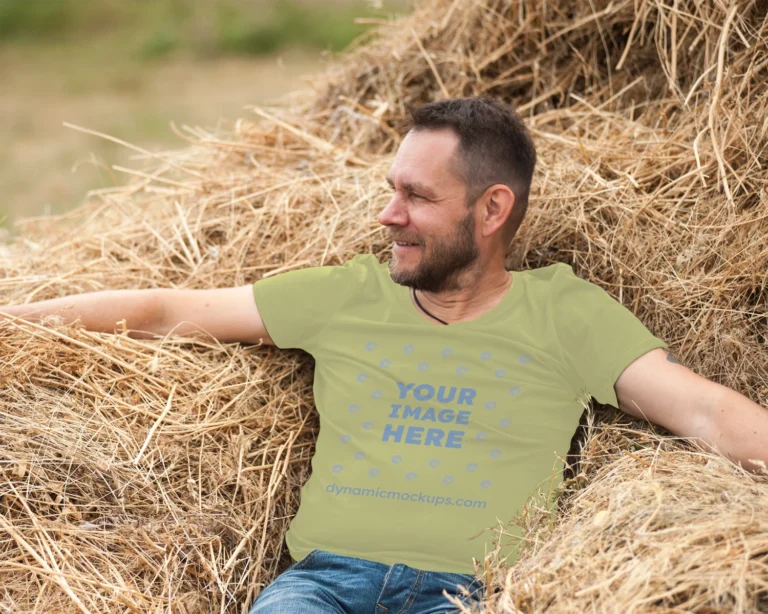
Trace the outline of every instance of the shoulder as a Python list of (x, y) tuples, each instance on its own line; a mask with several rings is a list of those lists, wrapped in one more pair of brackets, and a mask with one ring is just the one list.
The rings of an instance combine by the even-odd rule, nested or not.
[(340, 264), (331, 264), (317, 265), (294, 269), (266, 277), (256, 281), (253, 285), (256, 296), (264, 301), (264, 295), (278, 291), (282, 293), (286, 291), (305, 294), (310, 293), (314, 296), (322, 295), (331, 302), (339, 300), (362, 288), (379, 274), (377, 269), (378, 261), (373, 254), (362, 254), (355, 256)]
[(551, 283), (554, 281), (558, 281), (564, 277), (575, 276), (571, 266), (565, 263), (559, 262), (548, 266), (522, 271), (528, 278), (536, 283), (542, 284)]
[(616, 308), (616, 301), (602, 286), (576, 275), (571, 265), (561, 262), (524, 272), (528, 278), (526, 287), (530, 293), (532, 299), (553, 317), (558, 326), (568, 327), (580, 323), (584, 320), (594, 320), (597, 314)]
[(588, 290), (591, 287), (599, 290), (598, 286), (576, 275), (569, 264), (559, 262), (543, 267), (522, 271), (532, 291), (550, 295), (559, 295)]
[(336, 295), (336, 300), (343, 301), (361, 293), (366, 293), (381, 286), (382, 280), (386, 275), (387, 265), (382, 265), (374, 254), (358, 254), (339, 264), (330, 264), (304, 269), (307, 275), (307, 279), (316, 285), (324, 287), (326, 291)]
[(529, 270), (525, 272), (532, 284), (537, 286), (541, 289), (546, 289), (549, 293), (558, 295), (576, 293), (584, 293), (599, 294), (605, 292), (601, 286), (577, 275), (570, 264), (559, 262), (548, 266)]
[(352, 270), (367, 271), (374, 272), (383, 266), (374, 254), (366, 253), (368, 254), (357, 254), (342, 264), (337, 266), (345, 267)]
[(359, 254), (339, 264), (327, 264), (310, 266), (291, 270), (274, 276), (275, 278), (292, 276), (297, 278), (301, 277), (305, 279), (314, 278), (325, 280), (353, 281), (356, 277), (362, 281), (369, 276), (377, 274), (380, 263), (373, 254)]
[(378, 259), (374, 254), (358, 254), (341, 264), (333, 267), (335, 273), (349, 281), (356, 281), (362, 283), (378, 278), (386, 269), (387, 264), (381, 264)]

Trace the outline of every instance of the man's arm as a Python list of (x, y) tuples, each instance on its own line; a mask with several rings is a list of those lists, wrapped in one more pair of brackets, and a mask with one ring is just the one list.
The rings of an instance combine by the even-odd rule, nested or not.
[(681, 437), (698, 438), (709, 448), (715, 447), (719, 452), (755, 472), (758, 467), (749, 460), (761, 460), (768, 465), (768, 410), (753, 402), (742, 394), (698, 375), (683, 365), (670, 352), (657, 348), (639, 357), (626, 368), (616, 382), (615, 389), (620, 409), (637, 418), (643, 418), (660, 425)]
[(20, 305), (0, 306), (0, 320), (16, 317), (27, 320), (39, 320), (49, 315), (60, 316), (66, 325), (78, 321), (88, 330), (111, 333), (122, 328), (124, 321), (130, 335), (139, 338), (149, 338), (171, 334), (187, 336), (209, 335), (223, 342), (273, 343), (267, 332), (255, 302), (252, 284), (233, 288), (205, 290), (173, 290), (169, 289), (121, 290), (94, 292)]

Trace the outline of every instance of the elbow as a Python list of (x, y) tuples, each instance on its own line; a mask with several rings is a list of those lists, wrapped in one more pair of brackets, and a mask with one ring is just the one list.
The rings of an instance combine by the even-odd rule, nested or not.
[(134, 322), (126, 323), (130, 330), (129, 335), (134, 338), (151, 338), (155, 336), (161, 336), (167, 333), (167, 305), (166, 296), (168, 291), (163, 289), (151, 289), (147, 290), (141, 290), (143, 300), (139, 301), (140, 307), (135, 316)]
[(765, 448), (765, 442), (768, 437), (768, 411), (736, 391), (724, 388), (722, 395), (712, 407), (702, 428), (701, 438), (705, 443), (707, 449), (713, 450), (750, 471), (765, 472), (764, 464), (768, 464), (768, 455)]
[(708, 402), (700, 401), (696, 409), (689, 412), (689, 424), (684, 434), (695, 441), (707, 451), (723, 454), (725, 445), (726, 449), (728, 434), (723, 421), (719, 419), (722, 415), (722, 396), (726, 389), (717, 385), (715, 393), (708, 396)]

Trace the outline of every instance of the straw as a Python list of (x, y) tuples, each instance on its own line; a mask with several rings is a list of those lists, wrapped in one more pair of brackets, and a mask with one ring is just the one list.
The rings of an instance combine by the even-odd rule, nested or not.
[[(540, 155), (527, 216), (507, 254), (506, 267), (517, 270), (563, 262), (622, 302), (690, 368), (768, 407), (768, 93), (768, 20), (763, 2), (634, 1), (548, 2), (426, 0), (408, 17), (381, 26), (301, 91), (211, 133), (191, 126), (176, 129), (187, 140), (177, 152), (152, 153), (124, 142), (137, 156), (126, 185), (92, 192), (82, 207), (61, 217), (26, 220), (0, 254), (0, 303), (19, 303), (104, 289), (233, 287), (300, 267), (341, 264), (358, 253), (372, 253), (385, 262), (391, 246), (376, 217), (389, 198), (385, 178), (412, 107), (443, 97), (486, 94), (518, 106), (532, 131)], [(209, 338), (132, 339), (116, 324), (116, 335), (92, 333), (50, 319), (38, 324), (16, 321), (0, 326), (0, 430), (0, 573), (4, 582), (0, 605), (13, 612), (246, 612), (259, 592), (290, 564), (283, 537), (309, 473), (318, 425), (312, 397), (312, 358), (302, 351), (219, 343)], [(608, 408), (591, 404), (569, 455), (569, 479), (546, 496), (558, 501), (553, 511), (536, 498), (489, 529), (499, 542), (521, 533), (524, 546), (514, 565), (491, 556), (476, 567), (488, 582), (487, 612), (768, 612), (768, 479)]]

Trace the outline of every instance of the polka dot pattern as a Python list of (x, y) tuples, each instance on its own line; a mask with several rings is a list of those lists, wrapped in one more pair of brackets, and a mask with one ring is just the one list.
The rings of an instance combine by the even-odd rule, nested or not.
[[(439, 390), (443, 396), (436, 395), (437, 383), (417, 385), (408, 392), (417, 403), (442, 405), (456, 404), (460, 398), (460, 385), (453, 386), (447, 385)], [(507, 368), (510, 363), (516, 361), (514, 357), (495, 357), (491, 351), (486, 350), (475, 355), (474, 361), (478, 359), (487, 365), (483, 368), (496, 379), (506, 379), (509, 374)], [(396, 364), (405, 360), (408, 368), (424, 373), (430, 370), (430, 361), (422, 359), (417, 365), (405, 358), (400, 361), (380, 356), (374, 359), (382, 371), (404, 366)], [(509, 428), (512, 423), (511, 418), (502, 416), (508, 408), (503, 401), (484, 399), (480, 396), (474, 403), (477, 407), (483, 407), (488, 411), (499, 410), (502, 415), (498, 420), (498, 425), (502, 428)], [(369, 407), (352, 402), (348, 407), (348, 413), (356, 414), (365, 408), (365, 412), (372, 416), (381, 415), (373, 408), (382, 406), (373, 404)], [(455, 365), (454, 373), (460, 377), (466, 376), (481, 364), (476, 362)], [(415, 354), (421, 358), (428, 358), (428, 354), (420, 357), (414, 344), (408, 344), (402, 347), (402, 353), (407, 357)], [(445, 347), (439, 352), (442, 359), (453, 360), (459, 357), (451, 347)], [(465, 465), (466, 473), (479, 473), (481, 478), (484, 471), (477, 462), (470, 462)], [(503, 456), (503, 448), (493, 448), (484, 452), (493, 462)], [(377, 402), (385, 397), (385, 390), (379, 389), (369, 390), (370, 398)], [(474, 439), (478, 442), (494, 441), (486, 431), (476, 431)], [(517, 356), (517, 362), (524, 367), (534, 360), (530, 354), (524, 353)], [(392, 465), (408, 466), (403, 456), (398, 453), (390, 457)], [(372, 353), (379, 350), (379, 344), (372, 340), (364, 343), (365, 351)], [(375, 425), (373, 420), (366, 420), (359, 424), (363, 431), (372, 432)], [(357, 383), (366, 384), (372, 377), (366, 372), (361, 372), (356, 375)], [(511, 397), (519, 397), (522, 393), (521, 386), (515, 385), (507, 389)], [(383, 470), (376, 467), (367, 467), (368, 475), (372, 478), (378, 478)], [(441, 479), (442, 483), (448, 487), (457, 481), (453, 475), (444, 475)], [(357, 461), (364, 461), (368, 458), (364, 450), (357, 450), (352, 457)], [(426, 464), (431, 469), (437, 469), (441, 464), (440, 458), (432, 458)], [(482, 488), (491, 488), (492, 480), (484, 479), (474, 483)], [(349, 444), (353, 438), (350, 433), (345, 433), (339, 437), (342, 444)], [(417, 480), (418, 474), (414, 471), (409, 471), (404, 474), (406, 480), (410, 481)], [(344, 470), (344, 464), (333, 464), (332, 473), (339, 474)], [(393, 371), (392, 377), (398, 377), (399, 373)], [(423, 425), (425, 429), (433, 425)], [(453, 408), (458, 411), (464, 408)]]

